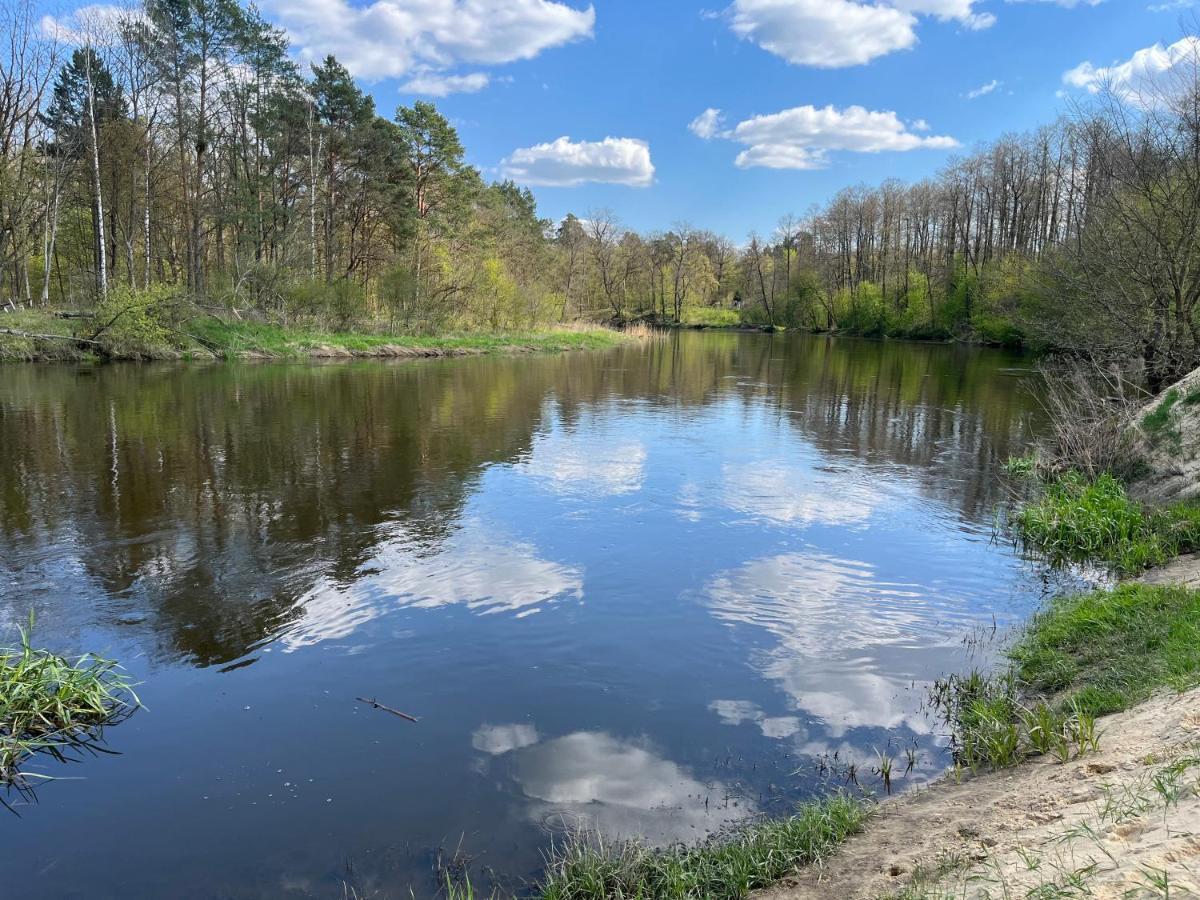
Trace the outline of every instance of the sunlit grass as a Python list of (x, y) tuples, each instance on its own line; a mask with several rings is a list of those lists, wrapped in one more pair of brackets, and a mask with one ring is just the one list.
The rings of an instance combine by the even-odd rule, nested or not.
[(742, 317), (738, 311), (724, 308), (704, 307), (688, 307), (683, 310), (682, 317), (682, 324), (692, 326), (698, 326), (719, 328), (726, 327), (736, 327), (742, 324)]
[(849, 836), (861, 830), (870, 816), (870, 806), (862, 801), (841, 795), (803, 805), (794, 817), (748, 825), (733, 834), (693, 847), (674, 847), (659, 851), (634, 842), (606, 842), (595, 834), (576, 835), (552, 855), (538, 896), (545, 900), (577, 900), (697, 898), (728, 900), (747, 897), (752, 890), (768, 886), (790, 873), (826, 858)]
[(1200, 507), (1185, 502), (1162, 509), (1147, 509), (1129, 497), (1120, 482), (1107, 474), (1091, 482), (1072, 472), (1048, 482), (1040, 498), (1020, 508), (1010, 519), (1016, 534), (1025, 546), (1042, 554), (1055, 563), (1078, 562), (1099, 562), (1123, 574), (1132, 574), (1163, 563), (1180, 554), (1200, 548)]
[[(74, 360), (84, 356), (74, 342), (65, 340), (40, 340), (12, 334), (0, 334), (0, 361), (26, 361), (35, 359), (50, 360)], [(15, 311), (0, 312), (0, 328), (30, 334), (53, 334), (69, 336), (73, 333), (68, 323), (55, 317), (51, 312), (38, 309), (20, 309)]]
[(1146, 699), (1158, 688), (1188, 689), (1200, 683), (1200, 593), (1181, 587), (1127, 583), (1116, 588), (1057, 599), (1035, 617), (1010, 652), (1020, 681), (1032, 690), (1051, 695), (1068, 697), (1080, 708), (1096, 716), (1122, 710)]
[(1128, 709), (1161, 689), (1185, 690), (1200, 684), (1200, 593), (1183, 587), (1127, 583), (1110, 590), (1100, 590), (1055, 599), (1029, 622), (1007, 652), (1011, 664), (996, 675), (973, 672), (937, 681), (931, 693), (931, 702), (949, 726), (956, 763), (969, 770), (1010, 767), (1033, 755), (1049, 755), (1063, 762), (1097, 750), (1100, 739), (1095, 717)]
[(85, 748), (100, 728), (131, 712), (139, 703), (130, 680), (115, 662), (91, 655), (72, 661), (46, 650), (34, 649), (30, 643), (30, 630), (22, 630), (19, 646), (0, 650), (0, 784), (23, 789), (30, 785), (30, 776), (21, 769), (23, 764), (33, 753), (44, 752), (63, 760), (71, 750)]
[(255, 353), (278, 357), (302, 357), (321, 347), (356, 353), (369, 354), (387, 346), (444, 352), (494, 353), (528, 351), (559, 351), (577, 349), (600, 349), (615, 346), (628, 339), (621, 333), (601, 328), (575, 329), (558, 329), (505, 333), (456, 333), (433, 336), (418, 336), (336, 332), (251, 323), (228, 323), (210, 319), (193, 325), (193, 333), (220, 348), (226, 356)]

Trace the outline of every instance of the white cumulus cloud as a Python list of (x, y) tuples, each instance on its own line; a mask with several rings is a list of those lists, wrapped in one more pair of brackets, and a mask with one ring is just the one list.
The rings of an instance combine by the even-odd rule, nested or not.
[(653, 183), (654, 169), (648, 144), (640, 139), (607, 137), (600, 141), (574, 141), (565, 136), (553, 141), (515, 150), (501, 164), (503, 175), (525, 184), (539, 186), (576, 186), (589, 182), (617, 184), (635, 187), (647, 187)]
[(475, 93), (486, 87), (491, 80), (487, 73), (472, 73), (461, 75), (442, 75), (434, 73), (426, 73), (412, 77), (401, 86), (401, 91), (414, 94), (421, 94), (438, 97), (443, 97), (453, 93)]
[(708, 108), (689, 123), (688, 129), (698, 137), (707, 140), (717, 136), (723, 125), (723, 116), (720, 110), (715, 108)]
[(967, 92), (964, 96), (970, 100), (977, 99), (992, 93), (1002, 86), (1003, 82), (994, 78), (993, 80)]
[(1127, 60), (1107, 66), (1098, 66), (1086, 61), (1063, 74), (1063, 81), (1069, 86), (1082, 89), (1094, 94), (1106, 88), (1122, 100), (1143, 106), (1154, 106), (1170, 95), (1178, 77), (1189, 78), (1200, 63), (1200, 39), (1189, 35), (1166, 47), (1158, 43), (1137, 51)]
[(781, 169), (816, 169), (828, 166), (828, 155), (832, 150), (866, 153), (923, 149), (952, 149), (959, 145), (953, 137), (919, 134), (928, 125), (920, 120), (909, 127), (893, 111), (872, 111), (856, 105), (840, 109), (831, 105), (821, 108), (805, 105), (772, 114), (755, 116), (741, 122), (723, 135), (745, 146), (734, 162), (741, 168), (761, 167)]
[(47, 14), (40, 19), (40, 27), (43, 35), (64, 44), (76, 46), (90, 44), (97, 46), (105, 46), (113, 43), (120, 33), (124, 24), (147, 19), (142, 11), (109, 4), (90, 4), (79, 7), (65, 16), (59, 17)]
[(456, 65), (493, 65), (533, 58), (544, 50), (592, 36), (595, 20), (594, 7), (579, 8), (551, 0), (376, 0), (364, 6), (354, 6), (346, 0), (265, 0), (263, 5), (285, 28), (304, 56), (317, 59), (332, 53), (357, 76), (371, 79), (450, 69)]
[(976, 0), (891, 0), (887, 2), (856, 2), (852, 0), (735, 0), (726, 12), (734, 33), (793, 64), (832, 68), (864, 64), (874, 59), (916, 45), (920, 17), (929, 17), (944, 21), (954, 21), (971, 30), (987, 28), (996, 22), (993, 14), (974, 11)]

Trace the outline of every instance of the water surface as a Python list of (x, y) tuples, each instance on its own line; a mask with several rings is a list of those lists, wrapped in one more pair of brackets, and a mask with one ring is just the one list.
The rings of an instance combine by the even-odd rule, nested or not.
[[(345, 882), (367, 896), (429, 896), (439, 861), (470, 857), (477, 880), (512, 885), (533, 876), (552, 835), (582, 820), (612, 836), (641, 835), (657, 843), (695, 839), (841, 783), (850, 759), (867, 785), (876, 749), (918, 749), (911, 781), (939, 770), (945, 754), (919, 702), (929, 679), (966, 663), (965, 635), (1018, 621), (1038, 601), (1039, 584), (1026, 565), (991, 533), (1001, 465), (1038, 427), (1024, 360), (997, 351), (806, 337), (685, 333), (615, 352), (437, 362), (0, 368), (0, 635), (36, 611), (38, 643), (61, 651), (94, 650), (118, 657), (139, 681), (145, 709), (106, 735), (116, 755), (36, 768), (57, 777), (16, 817), (0, 817), (5, 897), (341, 897)], [(416, 726), (355, 701), (367, 696), (421, 718)]]

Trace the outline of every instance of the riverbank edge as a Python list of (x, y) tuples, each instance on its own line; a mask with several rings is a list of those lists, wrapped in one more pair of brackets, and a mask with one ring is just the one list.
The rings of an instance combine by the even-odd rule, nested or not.
[(925, 335), (914, 333), (867, 332), (850, 329), (820, 329), (753, 323), (723, 324), (713, 324), (701, 322), (676, 322), (642, 318), (628, 320), (628, 324), (643, 324), (651, 328), (669, 331), (729, 332), (736, 333), (779, 333), (798, 334), (816, 337), (849, 338), (881, 343), (890, 342), (946, 346), (976, 347), (1020, 352), (1041, 353), (1051, 352), (1053, 348), (1027, 342), (1025, 338), (1013, 341), (998, 340), (975, 336), (958, 336), (948, 333)]
[(214, 320), (188, 333), (179, 332), (171, 344), (155, 341), (127, 341), (97, 342), (81, 336), (26, 331), (23, 335), (0, 333), (0, 364), (82, 362), (343, 360), (356, 359), (429, 359), (488, 355), (512, 355), (610, 349), (641, 338), (637, 330), (621, 331), (601, 326), (567, 326), (524, 332), (474, 332), (424, 336), (402, 336), (363, 332), (335, 332), (246, 323), (227, 323)]
[[(752, 900), (815, 900), (834, 896), (846, 900), (931, 900), (991, 896), (990, 887), (1003, 896), (1117, 896), (1111, 883), (1120, 882), (1126, 891), (1145, 886), (1153, 895), (1155, 877), (1172, 878), (1170, 866), (1200, 856), (1200, 738), (1200, 686), (1181, 691), (1162, 686), (1147, 699), (1096, 719), (1099, 750), (1063, 763), (1047, 755), (1026, 757), (1016, 765), (975, 775), (948, 772), (928, 784), (873, 803), (865, 825), (824, 861), (795, 871), (771, 887), (751, 893)], [(1200, 591), (1200, 553), (1188, 553), (1119, 583)], [(1183, 885), (1183, 896), (1200, 895), (1200, 880)], [(1170, 846), (1173, 834), (1189, 838), (1185, 846)], [(1148, 819), (1158, 817), (1153, 837), (1146, 838)], [(1123, 796), (1123, 807), (1112, 813), (1113, 795)], [(1088, 880), (1106, 878), (1095, 894)], [(1163, 778), (1171, 782), (1171, 792), (1164, 791)], [(1200, 865), (1188, 876), (1200, 879)]]

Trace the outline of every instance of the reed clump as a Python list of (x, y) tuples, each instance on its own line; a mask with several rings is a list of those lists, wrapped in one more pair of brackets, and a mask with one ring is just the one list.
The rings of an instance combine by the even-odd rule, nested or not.
[(976, 671), (963, 675), (954, 675), (936, 682), (931, 691), (933, 705), (950, 728), (951, 746), (957, 772), (1009, 768), (1033, 756), (1050, 755), (1064, 763), (1100, 749), (1094, 713), (1074, 701), (1052, 703), (1042, 698), (1027, 697), (1020, 689), (1015, 667), (996, 675), (989, 675)]
[(73, 661), (46, 650), (36, 649), (30, 643), (31, 629), (21, 629), (19, 646), (0, 650), (0, 785), (24, 790), (30, 787), (33, 776), (23, 771), (22, 766), (34, 753), (46, 753), (61, 760), (69, 759), (74, 751), (94, 748), (100, 729), (130, 714), (139, 704), (132, 682), (115, 662), (88, 654)]
[[(1105, 474), (1092, 480), (1076, 472), (1067, 472), (1046, 482), (1041, 496), (1017, 510), (1010, 520), (1018, 540), (1027, 548), (1046, 556), (1053, 563), (1099, 562), (1122, 574), (1134, 574), (1166, 562), (1180, 554), (1200, 549), (1200, 507), (1189, 503), (1181, 503), (1159, 509), (1148, 508), (1129, 497), (1123, 485), (1115, 477)], [(1020, 472), (1023, 467), (1021, 460), (1009, 464), (1010, 472)]]

